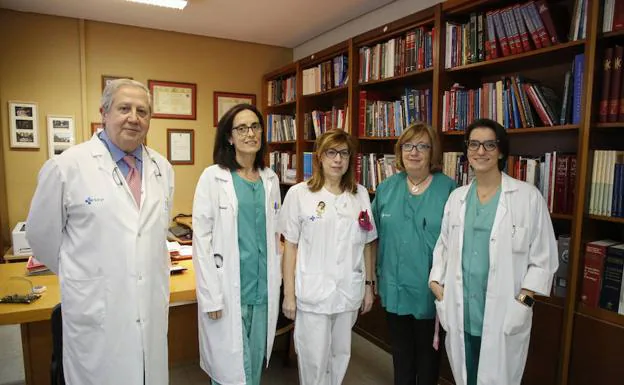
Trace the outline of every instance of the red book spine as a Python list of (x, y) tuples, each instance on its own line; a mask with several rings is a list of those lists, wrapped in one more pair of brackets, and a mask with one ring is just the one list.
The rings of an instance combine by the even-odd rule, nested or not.
[(587, 243), (586, 248), (584, 262), (583, 282), (582, 286), (581, 299), (582, 303), (590, 307), (598, 307), (604, 267), (604, 260), (606, 253), (606, 246), (593, 243)]
[(555, 44), (559, 43), (556, 31), (550, 12), (547, 2), (544, 0), (537, 0), (536, 4), (540, 17), (549, 36), (551, 44)]
[(568, 205), (566, 208), (566, 214), (572, 214), (574, 210), (575, 188), (576, 177), (577, 169), (577, 161), (576, 156), (570, 156), (569, 172), (569, 176), (567, 181), (568, 185)]
[(366, 115), (367, 91), (363, 90), (359, 92), (359, 122), (358, 120), (359, 125), (358, 134), (360, 138), (366, 136)]
[(617, 122), (620, 101), (619, 99), (622, 73), (622, 64), (624, 51), (624, 47), (618, 44), (613, 51), (613, 58), (611, 68), (611, 85), (608, 100), (608, 105), (607, 120), (610, 122)]
[(507, 37), (505, 33), (505, 29), (504, 28), (500, 10), (497, 10), (492, 13), (492, 16), (496, 32), (503, 56), (508, 56), (512, 53), (510, 49), (510, 45)]
[(567, 188), (568, 186), (567, 181), (569, 173), (569, 156), (562, 155), (557, 157), (556, 163), (555, 180), (554, 212), (559, 213), (565, 213), (568, 203), (567, 204), (568, 195)]
[[(605, 122), (607, 121), (609, 106), (609, 94), (611, 83), (612, 66), (613, 56), (613, 49), (614, 48), (610, 47), (605, 50), (605, 58), (604, 56), (602, 71), (603, 69), (603, 79), (601, 92), (601, 96), (599, 104), (599, 122)], [(612, 97), (617, 98), (615, 95)]]

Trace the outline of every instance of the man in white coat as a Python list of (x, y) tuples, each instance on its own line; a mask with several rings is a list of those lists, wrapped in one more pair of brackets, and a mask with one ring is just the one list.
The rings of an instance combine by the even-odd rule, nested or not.
[(143, 145), (149, 127), (151, 110), (149, 90), (142, 84), (128, 79), (119, 79), (108, 84), (103, 92), (100, 108), (104, 129), (86, 142), (75, 146), (46, 162), (41, 170), (27, 221), (27, 238), (35, 256), (58, 275), (61, 289), (63, 345), (63, 366), (66, 383), (79, 385), (100, 384), (155, 385), (168, 383), (167, 337), (169, 288), (169, 263), (166, 241), (173, 195), (174, 174), (171, 165), (159, 154)]

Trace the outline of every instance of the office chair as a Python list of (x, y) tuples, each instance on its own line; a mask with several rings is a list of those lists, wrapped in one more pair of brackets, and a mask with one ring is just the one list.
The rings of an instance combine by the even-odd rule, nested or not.
[(62, 347), (63, 346), (62, 339), (62, 321), (61, 302), (53, 308), (51, 318), (52, 337), (53, 345), (50, 373), (51, 381), (51, 385), (65, 385), (63, 368)]

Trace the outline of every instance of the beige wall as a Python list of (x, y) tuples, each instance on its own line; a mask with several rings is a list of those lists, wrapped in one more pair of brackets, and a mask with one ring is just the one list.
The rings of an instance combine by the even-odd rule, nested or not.
[[(203, 169), (212, 163), (212, 144), (214, 133), (212, 99), (213, 91), (243, 92), (256, 94), (258, 106), (261, 98), (261, 78), (263, 74), (292, 61), (292, 50), (283, 48), (89, 21), (17, 12), (0, 9), (0, 106), (3, 110), (1, 125), (6, 177), (8, 210), (8, 225), (12, 228), (16, 222), (26, 218), (31, 198), (35, 188), (38, 171), (47, 158), (46, 114), (74, 115), (79, 143), (89, 136), (90, 128), (88, 123), (100, 121), (98, 109), (101, 90), (101, 75), (129, 76), (146, 83), (148, 79), (197, 83), (197, 121), (152, 119), (147, 145), (166, 156), (166, 128), (189, 128), (195, 130), (195, 164), (191, 166), (175, 166), (176, 186), (174, 213), (190, 213), (195, 185)], [(9, 125), (6, 111), (8, 100), (34, 101), (39, 105), (39, 135), (41, 147), (38, 151), (9, 150)]]

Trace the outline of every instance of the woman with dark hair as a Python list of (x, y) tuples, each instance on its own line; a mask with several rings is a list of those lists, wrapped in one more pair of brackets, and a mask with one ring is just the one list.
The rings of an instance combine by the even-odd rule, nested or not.
[(294, 343), (298, 356), (300, 385), (337, 385), (342, 383), (350, 359), (351, 347), (351, 330), (356, 320), (358, 308), (363, 315), (371, 309), (374, 297), (371, 242), (377, 237), (373, 221), (368, 193), (364, 187), (355, 183), (354, 164), (355, 143), (350, 135), (338, 128), (326, 132), (317, 139), (313, 159), (313, 175), (311, 179), (291, 187), (286, 196), (280, 215), (280, 229), (286, 239), (283, 266), (284, 291), (283, 312), (286, 317), (295, 321)]
[(433, 265), (429, 278), (429, 285), (437, 299), (436, 306), (441, 324), (446, 331), (446, 347), (456, 385), (520, 385), (528, 351), (535, 293), (548, 297), (554, 273), (558, 266), (557, 244), (546, 202), (535, 186), (515, 179), (502, 172), (509, 149), (506, 131), (499, 123), (488, 119), (479, 119), (466, 128), (464, 151), (475, 174), (473, 182), (454, 191), (446, 204), (440, 236), (435, 247)]
[(210, 375), (213, 384), (230, 385), (259, 385), (264, 358), (268, 364), (274, 339), (279, 308), (280, 282), (280, 256), (278, 255), (276, 221), (281, 202), (277, 175), (269, 168), (264, 167), (265, 136), (262, 116), (255, 106), (241, 103), (229, 110), (219, 121), (214, 146), (214, 165), (204, 169), (197, 186), (193, 204), (193, 259), (196, 275), (196, 287), (199, 317), (200, 367)]
[(442, 154), (437, 132), (431, 127), (422, 123), (416, 123), (405, 130), (398, 139), (395, 148), (397, 168), (402, 171), (384, 180), (378, 187), (372, 208), (378, 231), (377, 264), (378, 291), (386, 314), (392, 348), (395, 385), (437, 385), (440, 353), (434, 345), (436, 314), (433, 295), (428, 287), (428, 279), (432, 263), (434, 247), (439, 235), (445, 205), (449, 195), (457, 185), (452, 179), (440, 172)]

